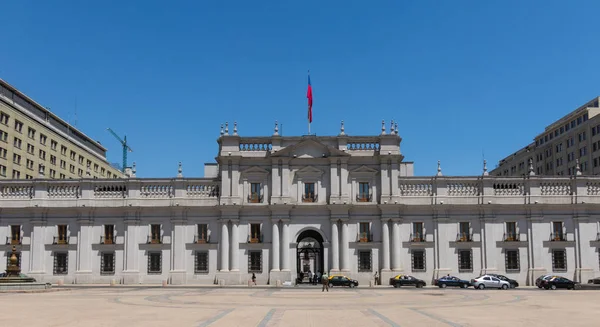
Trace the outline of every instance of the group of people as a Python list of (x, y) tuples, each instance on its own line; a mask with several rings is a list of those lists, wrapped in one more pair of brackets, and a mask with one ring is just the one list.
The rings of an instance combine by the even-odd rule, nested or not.
[(321, 282), (323, 273), (319, 271), (318, 271), (314, 273), (310, 270), (307, 271), (309, 272), (303, 273), (305, 272), (300, 272), (298, 277), (297, 280), (297, 284), (303, 283), (304, 282), (304, 278), (307, 277), (308, 279), (308, 283), (314, 285), (316, 285)]

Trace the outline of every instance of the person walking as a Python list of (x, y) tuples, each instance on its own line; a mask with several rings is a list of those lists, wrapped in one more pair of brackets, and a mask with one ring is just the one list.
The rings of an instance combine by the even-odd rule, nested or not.
[(251, 276), (252, 282), (255, 286), (257, 285), (256, 282), (256, 277), (255, 273), (252, 273), (252, 278)]
[(325, 290), (329, 291), (329, 287), (328, 285), (329, 281), (328, 280), (328, 276), (326, 272), (323, 272), (321, 276), (322, 290), (323, 293)]

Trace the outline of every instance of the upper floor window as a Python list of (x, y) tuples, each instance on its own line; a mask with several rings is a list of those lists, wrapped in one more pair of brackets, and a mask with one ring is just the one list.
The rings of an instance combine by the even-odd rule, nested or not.
[(74, 161), (76, 158), (76, 154), (75, 152), (71, 150), (70, 153), (70, 159)]
[(21, 226), (19, 225), (11, 225), (11, 228), (10, 245), (20, 245), (21, 243)]
[(84, 157), (81, 155), (79, 155), (78, 158), (78, 163), (81, 165), (85, 164), (84, 163)]
[(0, 123), (5, 124), (3, 125), (8, 125), (9, 115), (3, 112), (0, 112)]
[(563, 241), (565, 240), (563, 230), (563, 222), (558, 222), (556, 221), (552, 223), (553, 227), (553, 232), (551, 238), (554, 241)]
[(506, 222), (506, 233), (504, 239), (506, 241), (518, 241), (518, 237), (516, 225), (516, 222)]
[(411, 241), (414, 242), (421, 242), (425, 241), (425, 238), (423, 224), (422, 222), (413, 222), (413, 232), (411, 237)]
[(249, 242), (252, 243), (261, 243), (262, 241), (261, 224), (259, 223), (253, 223), (251, 224), (250, 225), (250, 229)]
[(101, 243), (104, 244), (114, 244), (114, 225), (104, 225), (104, 235)]
[(357, 201), (360, 202), (369, 202), (371, 201), (370, 186), (368, 182), (360, 182), (359, 185), (359, 191), (357, 197)]
[(251, 183), (250, 188), (250, 193), (248, 198), (248, 202), (253, 203), (261, 203), (262, 201), (261, 187), (261, 183)]
[(57, 228), (57, 236), (53, 237), (55, 238), (55, 244), (68, 244), (67, 231), (67, 225), (58, 225)]
[(315, 193), (315, 183), (304, 183), (304, 190), (303, 199), (302, 197), (303, 202), (317, 202), (317, 196)]
[(36, 133), (35, 129), (34, 129), (30, 127), (28, 129), (28, 137), (31, 139), (35, 139), (35, 135)]
[(459, 225), (459, 230), (458, 241), (464, 242), (468, 242), (472, 241), (472, 237), (470, 231), (470, 223), (468, 222), (460, 222)]
[(67, 151), (67, 147), (65, 146), (61, 146), (61, 155), (66, 155)]
[(361, 242), (371, 242), (372, 240), (370, 229), (370, 223), (368, 222), (361, 222), (359, 225), (359, 237), (358, 241)]
[(22, 132), (23, 124), (23, 123), (17, 120), (15, 120), (15, 124), (14, 125), (15, 131), (19, 132), (20, 133)]
[(148, 243), (157, 244), (158, 244), (162, 243), (161, 232), (161, 225), (159, 224), (152, 224), (150, 227), (151, 235), (148, 237), (150, 238)]
[(197, 231), (196, 239), (195, 243), (208, 243), (208, 225), (206, 224), (198, 224), (197, 227), (198, 230)]
[(53, 140), (51, 140), (51, 150), (52, 150), (56, 151), (58, 143), (57, 141)]
[(15, 137), (14, 138), (14, 142), (13, 144), (15, 148), (20, 149), (21, 149), (22, 143), (22, 142), (19, 138)]
[(40, 144), (42, 145), (46, 145), (47, 140), (47, 136), (43, 134), (40, 134)]

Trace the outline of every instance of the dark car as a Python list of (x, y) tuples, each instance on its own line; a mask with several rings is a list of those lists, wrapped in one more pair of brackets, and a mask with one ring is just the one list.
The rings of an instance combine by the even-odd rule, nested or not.
[(397, 276), (390, 278), (390, 285), (394, 286), (396, 288), (403, 286), (414, 286), (418, 288), (422, 288), (422, 287), (426, 286), (426, 282), (420, 279), (418, 279), (412, 276), (404, 275), (397, 275)]
[(562, 277), (554, 277), (546, 280), (542, 280), (541, 284), (543, 288), (547, 290), (550, 289), (554, 290), (559, 288), (568, 289), (574, 289), (578, 283), (576, 283), (566, 278)]
[(329, 285), (330, 287), (335, 286), (349, 286), (350, 288), (359, 286), (358, 285), (358, 281), (356, 280), (351, 279), (345, 276), (333, 276), (333, 277), (329, 279)]
[(536, 280), (535, 284), (538, 288), (542, 288), (543, 286), (543, 282), (554, 277), (558, 277), (559, 276), (547, 275), (543, 275), (539, 277)]
[(501, 280), (509, 282), (511, 288), (515, 288), (519, 286), (519, 283), (515, 280), (509, 278), (503, 275), (495, 274), (489, 274), (487, 275), (493, 276)]
[(441, 278), (434, 281), (434, 285), (436, 285), (441, 288), (445, 288), (449, 286), (452, 287), (456, 287), (467, 288), (471, 285), (470, 281), (466, 280), (459, 279), (458, 277), (450, 276), (445, 276)]

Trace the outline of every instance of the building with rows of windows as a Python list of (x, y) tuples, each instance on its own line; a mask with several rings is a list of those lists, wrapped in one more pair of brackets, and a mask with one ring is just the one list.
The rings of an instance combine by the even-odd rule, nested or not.
[(533, 166), (535, 174), (540, 175), (571, 176), (576, 174), (578, 165), (583, 175), (600, 175), (600, 97), (597, 97), (560, 119), (545, 128), (544, 132), (536, 136), (533, 142), (521, 149), (499, 161), (498, 166), (490, 173), (495, 176), (522, 176), (528, 174), (530, 161)]
[(31, 179), (38, 178), (61, 179), (84, 178), (119, 178), (124, 175), (106, 161), (106, 149), (100, 144), (87, 136), (0, 78), (0, 179)]
[[(294, 282), (301, 272), (327, 271), (331, 274), (340, 273), (356, 279), (362, 284), (369, 283), (377, 272), (384, 283), (395, 274), (409, 274), (429, 281), (447, 273), (468, 279), (484, 273), (501, 273), (524, 284), (532, 284), (539, 275), (553, 273), (580, 281), (599, 276), (600, 178), (591, 176), (536, 176), (533, 166), (525, 177), (491, 176), (485, 169), (479, 177), (443, 177), (439, 162), (437, 175), (430, 177), (413, 177), (413, 163), (405, 161), (400, 149), (401, 140), (396, 126), (375, 136), (346, 136), (343, 126), (337, 136), (280, 136), (278, 132), (266, 137), (243, 137), (225, 127), (218, 140), (219, 150), (216, 164), (206, 164), (204, 178), (184, 178), (182, 172), (172, 179), (148, 179), (8, 180), (0, 182), (0, 240), (0, 254), (6, 258), (12, 247), (16, 247), (23, 272), (41, 281), (73, 283), (160, 283), (164, 281), (174, 284), (244, 284), (254, 272), (259, 283)], [(0, 271), (7, 261), (1, 260)]]

